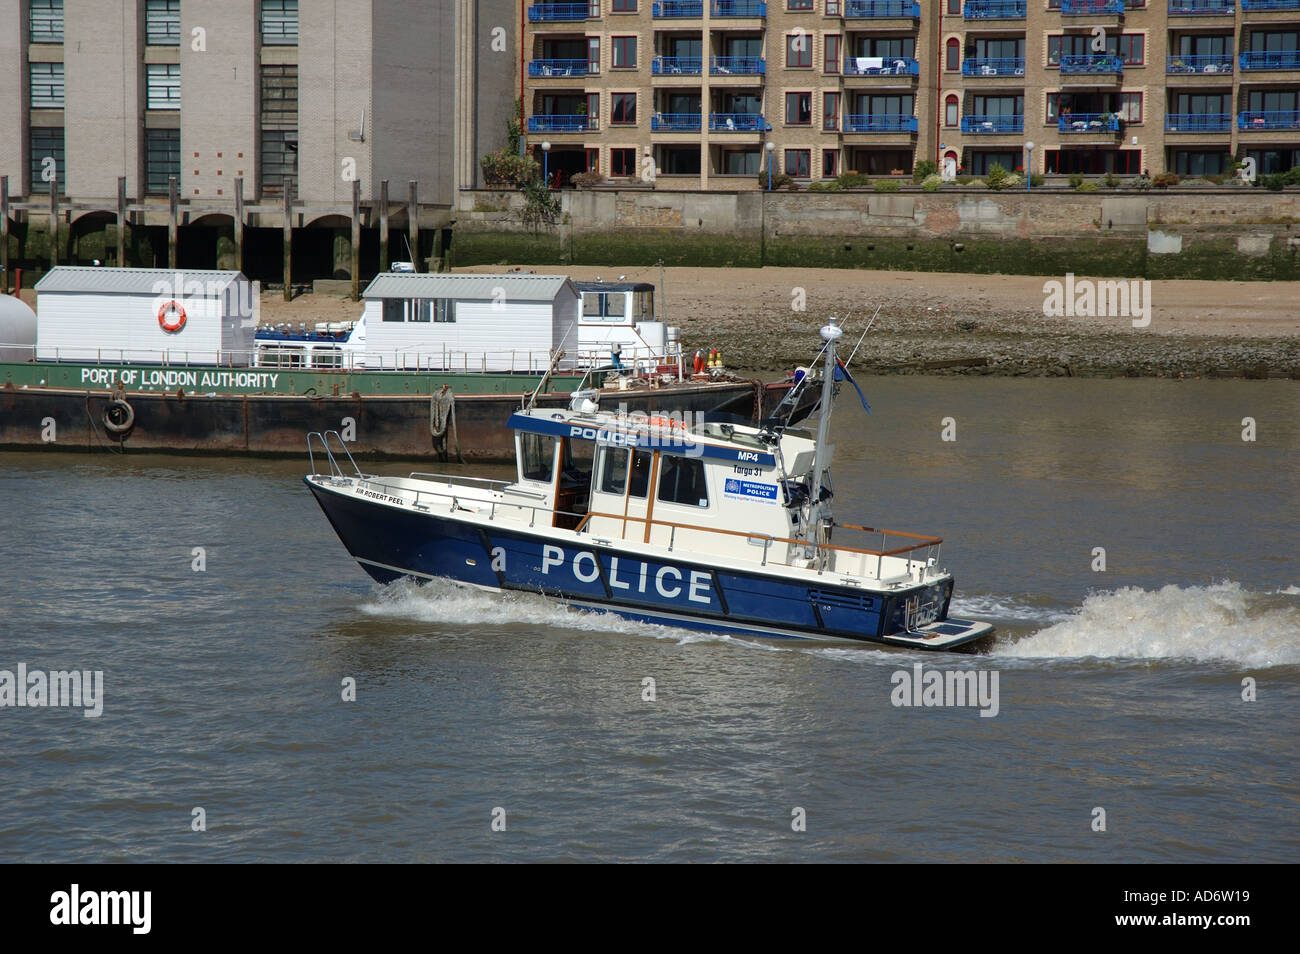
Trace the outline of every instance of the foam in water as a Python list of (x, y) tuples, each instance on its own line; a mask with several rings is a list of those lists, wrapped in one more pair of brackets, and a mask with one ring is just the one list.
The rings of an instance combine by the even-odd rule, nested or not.
[(1186, 588), (1171, 584), (1153, 592), (1134, 587), (1089, 595), (1075, 616), (1012, 643), (997, 643), (993, 648), (994, 655), (1025, 658), (1189, 659), (1200, 662), (1223, 661), (1253, 667), (1300, 664), (1300, 607), (1243, 589), (1238, 583), (1227, 581), (1210, 586)]
[(476, 625), (539, 625), (572, 630), (624, 633), (673, 640), (682, 645), (700, 642), (723, 642), (761, 649), (777, 648), (728, 636), (624, 619), (612, 613), (576, 610), (541, 595), (516, 591), (499, 593), (460, 586), (445, 580), (435, 580), (419, 583), (409, 580), (400, 580), (380, 588), (377, 599), (358, 607), (366, 615), (414, 619), (437, 623), (471, 622)]

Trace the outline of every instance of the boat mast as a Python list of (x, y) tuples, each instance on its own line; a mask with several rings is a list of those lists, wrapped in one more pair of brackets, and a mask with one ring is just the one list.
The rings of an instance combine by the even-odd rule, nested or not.
[(830, 427), (834, 397), (834, 383), (836, 364), (836, 342), (843, 334), (838, 317), (829, 317), (827, 325), (820, 329), (820, 334), (826, 342), (824, 363), (822, 373), (822, 390), (812, 482), (809, 491), (809, 520), (805, 521), (805, 528), (815, 527), (820, 537), (822, 519), (829, 516), (830, 506), (821, 500), (821, 490), (828, 467)]

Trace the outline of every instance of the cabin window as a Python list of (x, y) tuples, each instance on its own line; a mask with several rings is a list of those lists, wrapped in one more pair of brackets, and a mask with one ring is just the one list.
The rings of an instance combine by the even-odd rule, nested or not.
[(697, 458), (664, 455), (662, 464), (658, 494), (659, 501), (699, 507), (709, 507), (708, 495), (703, 461)]
[(636, 322), (653, 320), (653, 292), (647, 290), (633, 293), (633, 317)]
[(521, 472), (523, 479), (548, 483), (552, 482), (555, 438), (533, 433), (521, 433), (520, 438), (520, 458)]
[(626, 293), (620, 292), (585, 292), (583, 296), (583, 320), (589, 322), (601, 321), (618, 322), (625, 320)]
[(643, 498), (647, 497), (651, 460), (651, 454), (646, 451), (636, 451), (632, 465), (632, 477), (630, 489), (628, 485), (628, 470), (629, 450), (624, 448), (604, 447), (602, 454), (601, 475), (599, 487), (600, 492), (622, 496), (626, 493), (633, 498)]
[(382, 318), (383, 322), (455, 322), (455, 301), (451, 299), (384, 299)]

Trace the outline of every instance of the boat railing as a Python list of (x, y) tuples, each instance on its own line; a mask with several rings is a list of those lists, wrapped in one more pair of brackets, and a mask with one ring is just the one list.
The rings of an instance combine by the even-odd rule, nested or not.
[[(377, 476), (361, 476), (359, 485), (362, 489), (391, 498), (391, 502), (406, 502), (414, 509), (430, 513), (436, 506), (450, 513), (463, 512), (486, 513), (487, 519), (493, 521), (508, 513), (517, 513), (521, 520), (526, 514), (529, 527), (536, 527), (540, 516), (542, 526), (552, 526), (557, 516), (566, 518), (576, 524), (584, 517), (583, 513), (562, 510), (546, 505), (547, 494), (518, 489), (511, 490), (512, 497), (535, 498), (539, 503), (532, 504), (515, 499), (504, 499), (498, 496), (486, 497), (481, 495), (483, 490), (494, 492), (509, 486), (511, 482), (438, 474), (421, 474), (417, 472), (410, 475), (414, 479), (450, 480), (464, 483), (448, 483), (445, 489), (429, 489), (394, 483)], [(463, 491), (479, 491), (480, 495), (457, 492), (457, 486)]]
[[(648, 525), (652, 533), (657, 528), (667, 528), (667, 549), (672, 553), (678, 546), (678, 535), (711, 534), (742, 538), (753, 545), (762, 547), (761, 565), (775, 564), (796, 567), (813, 566), (820, 572), (830, 572), (874, 578), (882, 582), (888, 581), (883, 575), (885, 558), (902, 556), (921, 550), (927, 551), (920, 560), (906, 557), (906, 570), (890, 580), (911, 577), (914, 562), (924, 568), (937, 565), (942, 538), (908, 532), (878, 529), (849, 524), (834, 524), (839, 528), (880, 535), (880, 549), (817, 542), (766, 534), (658, 520), (651, 518), (591, 511), (578, 525), (577, 532), (591, 533), (589, 523), (594, 517), (624, 522), (621, 537), (627, 539), (627, 523)], [(889, 547), (889, 540), (896, 537), (911, 541), (900, 546)], [(784, 556), (773, 547), (786, 544)]]
[(332, 479), (347, 479), (348, 475), (344, 474), (342, 469), (330, 448), (329, 437), (332, 435), (353, 468), (356, 479), (363, 480), (364, 476), (357, 465), (339, 432), (334, 430), (322, 432), (309, 432), (307, 436), (307, 446), (313, 475), (318, 475), (313, 450), (313, 438), (319, 441), (327, 459), (330, 470), (328, 476)]
[[(296, 349), (279, 340), (254, 350), (157, 350), (137, 348), (101, 348), (41, 346), (26, 344), (4, 345), (6, 350), (19, 352), (18, 361), (42, 361), (102, 365), (153, 364), (170, 368), (261, 370), (266, 371), (337, 372), (395, 371), (476, 374), (543, 374), (551, 364), (551, 353), (531, 350), (475, 351), (408, 349), (381, 352), (331, 348)], [(626, 369), (654, 371), (670, 363), (680, 373), (680, 353), (624, 345), (619, 356)], [(596, 370), (612, 367), (609, 349), (582, 349), (558, 369), (569, 372)]]

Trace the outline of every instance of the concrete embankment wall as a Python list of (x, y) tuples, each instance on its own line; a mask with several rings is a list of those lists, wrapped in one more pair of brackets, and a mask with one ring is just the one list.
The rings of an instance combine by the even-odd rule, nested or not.
[(559, 224), (533, 232), (520, 222), (520, 194), (483, 191), (461, 193), (451, 258), (455, 266), (502, 264), (652, 265), (757, 267), (761, 265), (1055, 275), (1071, 272), (1105, 276), (1242, 280), (1300, 280), (1300, 192), (1240, 188), (1191, 189), (1168, 192), (992, 192), (983, 188), (907, 193), (695, 193), (640, 189), (561, 192), (563, 211)]

